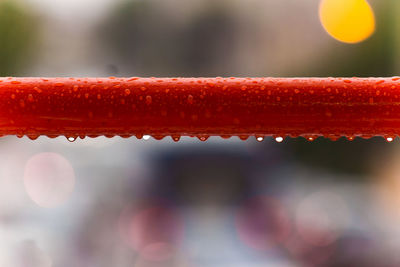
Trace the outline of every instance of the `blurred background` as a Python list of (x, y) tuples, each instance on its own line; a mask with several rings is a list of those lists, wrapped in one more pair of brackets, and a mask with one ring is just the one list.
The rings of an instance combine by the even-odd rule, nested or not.
[[(253, 267), (342, 266), (400, 266), (400, 144), (397, 138), (390, 143), (381, 138), (347, 140), (343, 137), (335, 142), (321, 138), (311, 142), (302, 138), (286, 139), (279, 143), (271, 139), (242, 141), (235, 137), (224, 139), (213, 137), (205, 142), (187, 137), (175, 142), (170, 138), (157, 141), (149, 137), (142, 139), (100, 138), (69, 141), (64, 138), (49, 139), (45, 136), (31, 142), (28, 138), (5, 137), (0, 140), (0, 266), (10, 267), (125, 266), (145, 267), (162, 266), (180, 267), (215, 266)], [(283, 76), (392, 76), (400, 73), (400, 0), (390, 0), (184, 0), (0, 0), (0, 76)]]

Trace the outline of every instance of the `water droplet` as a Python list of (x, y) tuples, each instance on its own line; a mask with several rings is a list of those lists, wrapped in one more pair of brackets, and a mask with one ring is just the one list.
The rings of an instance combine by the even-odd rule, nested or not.
[(394, 138), (392, 137), (387, 137), (386, 140), (388, 142), (393, 142), (394, 140)]
[(149, 135), (143, 135), (143, 140), (147, 141), (148, 140), (152, 137)]
[(29, 102), (33, 102), (34, 100), (33, 95), (31, 94), (28, 95), (28, 100)]
[(189, 104), (193, 104), (193, 99), (195, 98), (191, 95), (189, 95), (187, 99), (187, 101)]
[(124, 93), (125, 91), (125, 95), (128, 95), (126, 96), (130, 95), (131, 91), (129, 89), (125, 89)]
[(247, 135), (240, 135), (239, 138), (244, 141), (245, 141), (250, 137)]
[(181, 136), (177, 135), (172, 135), (171, 137), (173, 141), (178, 142), (180, 140)]
[(197, 121), (198, 119), (198, 115), (195, 114), (191, 116), (192, 121)]
[(374, 98), (370, 97), (369, 99), (369, 103), (372, 104), (374, 103)]
[(279, 136), (280, 137), (276, 137), (275, 140), (276, 142), (280, 143), (284, 141), (284, 138)]
[(68, 136), (70, 137), (67, 137), (67, 140), (70, 142), (74, 142), (77, 138), (72, 136)]
[(200, 141), (204, 141), (203, 142), (208, 140), (209, 138), (209, 136), (207, 135), (200, 135), (198, 136), (197, 136)]
[(135, 137), (140, 140), (141, 139), (143, 138), (143, 134), (136, 134)]
[(40, 135), (32, 134), (28, 134), (27, 137), (32, 140), (36, 140), (39, 136)]
[(259, 143), (260, 142), (264, 141), (264, 137), (260, 136), (256, 137), (256, 139)]
[(165, 136), (165, 135), (153, 135), (152, 137), (156, 140), (161, 140), (166, 137)]
[(149, 94), (147, 97), (146, 95), (146, 104), (149, 105), (152, 103), (152, 98)]

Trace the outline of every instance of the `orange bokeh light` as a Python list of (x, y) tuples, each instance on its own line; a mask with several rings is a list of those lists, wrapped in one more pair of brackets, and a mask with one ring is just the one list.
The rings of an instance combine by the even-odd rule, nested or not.
[(320, 20), (326, 32), (334, 38), (345, 43), (358, 43), (363, 41), (372, 35), (375, 30), (375, 17), (372, 8), (366, 0), (322, 0), (320, 3), (319, 12)]

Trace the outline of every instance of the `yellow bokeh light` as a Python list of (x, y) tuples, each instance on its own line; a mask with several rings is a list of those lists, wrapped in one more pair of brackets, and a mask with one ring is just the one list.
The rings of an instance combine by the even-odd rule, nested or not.
[(357, 43), (366, 39), (372, 35), (375, 30), (375, 17), (372, 8), (366, 0), (321, 0), (319, 11), (320, 20), (325, 30), (334, 38), (342, 42), (349, 43)]

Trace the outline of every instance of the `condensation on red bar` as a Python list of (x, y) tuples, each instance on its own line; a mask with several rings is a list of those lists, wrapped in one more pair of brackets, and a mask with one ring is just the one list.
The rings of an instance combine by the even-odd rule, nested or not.
[(117, 135), (124, 137), (150, 135), (158, 139), (169, 136), (176, 140), (181, 136), (196, 136), (205, 139), (209, 136), (238, 136), (245, 140), (248, 136), (305, 136), (311, 140), (319, 135), (335, 139), (341, 136), (353, 137), (394, 136), (400, 133), (400, 78), (194, 78), (13, 78), (0, 78), (0, 135), (26, 135), (34, 139), (41, 135), (52, 137), (63, 135), (71, 138), (104, 135), (109, 137)]

